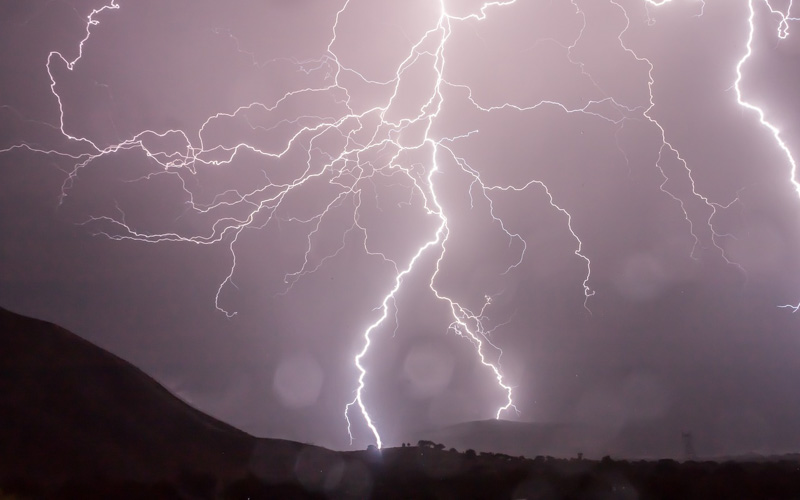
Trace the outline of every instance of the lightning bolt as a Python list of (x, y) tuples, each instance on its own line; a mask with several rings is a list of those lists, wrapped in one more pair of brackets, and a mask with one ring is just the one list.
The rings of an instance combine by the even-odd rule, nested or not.
[[(691, 170), (679, 151), (666, 139), (666, 130), (650, 113), (655, 104), (652, 88), (655, 82), (653, 75), (654, 66), (648, 59), (640, 57), (632, 50), (625, 46), (622, 37), (630, 22), (625, 13), (628, 24), (619, 38), (621, 45), (638, 59), (647, 63), (649, 68), (650, 108), (643, 114), (660, 129), (662, 140), (662, 149), (659, 153), (659, 160), (656, 164), (665, 180), (660, 188), (680, 204), (695, 241), (695, 250), (700, 241), (692, 226), (692, 221), (685, 207), (684, 200), (663, 187), (670, 180), (660, 165), (663, 152), (665, 148), (673, 154), (683, 166), (691, 183), (692, 194), (710, 208), (710, 214), (705, 222), (711, 234), (712, 243), (728, 264), (734, 265), (744, 273), (744, 268), (739, 264), (730, 260), (718, 243), (718, 239), (732, 235), (718, 233), (713, 224), (713, 217), (721, 210), (725, 210), (738, 201), (738, 197), (724, 204), (716, 203), (698, 192)], [(741, 83), (745, 77), (744, 68), (753, 55), (753, 43), (756, 32), (756, 4), (759, 0), (747, 0), (748, 15), (747, 20), (748, 31), (744, 45), (746, 50), (735, 66), (736, 76), (732, 86), (735, 92), (737, 104), (746, 110), (754, 113), (760, 125), (771, 135), (788, 162), (789, 168), (788, 181), (792, 186), (800, 198), (800, 182), (797, 177), (797, 163), (789, 147), (783, 139), (779, 128), (768, 120), (765, 110), (745, 99), (741, 87)], [(791, 15), (794, 0), (789, 0), (784, 10), (774, 7), (769, 0), (760, 0), (773, 16), (778, 17), (776, 35), (781, 41), (789, 36), (790, 23), (800, 19)], [(659, 7), (673, 0), (646, 0), (647, 4)], [(800, 303), (794, 304), (779, 305), (778, 308), (787, 308), (796, 313), (800, 308)], [(702, 15), (705, 5), (704, 1), (700, 0), (700, 11), (697, 15)], [(616, 1), (610, 0), (617, 5)]]
[[(736, 65), (736, 79), (733, 86), (738, 104), (745, 109), (754, 112), (761, 126), (765, 128), (773, 137), (776, 143), (785, 156), (790, 166), (788, 180), (800, 198), (800, 183), (797, 178), (797, 163), (791, 151), (781, 136), (781, 130), (767, 119), (765, 111), (761, 108), (745, 100), (741, 88), (741, 83), (744, 77), (743, 69), (747, 62), (753, 56), (753, 50), (752, 46), (756, 30), (755, 21), (756, 15), (755, 0), (748, 0), (748, 32), (745, 53)], [(777, 29), (777, 35), (781, 40), (789, 36), (790, 22), (800, 20), (800, 18), (792, 17), (790, 13), (792, 8), (792, 0), (788, 1), (785, 12), (773, 7), (768, 0), (762, 0), (771, 13), (780, 19)], [(777, 306), (781, 308), (787, 308), (796, 313), (800, 308), (800, 302), (793, 305), (789, 304)]]
[[(101, 158), (130, 151), (140, 153), (155, 170), (127, 182), (145, 182), (166, 176), (179, 184), (188, 212), (212, 218), (205, 232), (148, 232), (128, 223), (125, 212), (117, 205), (115, 214), (93, 216), (82, 222), (94, 232), (110, 239), (154, 243), (173, 241), (203, 245), (224, 244), (229, 249), (231, 266), (215, 292), (215, 307), (229, 318), (237, 314), (222, 305), (221, 293), (229, 286), (236, 286), (238, 242), (245, 229), (264, 229), (269, 225), (290, 224), (307, 228), (302, 263), (284, 275), (284, 295), (301, 279), (314, 273), (340, 254), (354, 237), (362, 242), (365, 255), (382, 263), (392, 274), (391, 285), (376, 306), (377, 316), (361, 331), (362, 347), (352, 358), (358, 377), (353, 399), (343, 409), (351, 444), (354, 439), (352, 413), (359, 413), (379, 449), (384, 443), (365, 399), (368, 374), (367, 359), (376, 333), (393, 318), (397, 330), (397, 296), (411, 274), (426, 272), (425, 260), (435, 263), (426, 278), (431, 295), (445, 306), (450, 315), (448, 329), (473, 344), (477, 360), (495, 381), (504, 401), (492, 412), (497, 419), (515, 408), (512, 385), (505, 379), (500, 361), (504, 353), (491, 334), (509, 322), (492, 324), (487, 313), (496, 298), (487, 294), (477, 305), (446, 292), (440, 284), (441, 269), (454, 246), (448, 208), (441, 195), (444, 174), (456, 170), (470, 179), (469, 196), (473, 209), (479, 197), (495, 227), (503, 234), (515, 255), (503, 274), (516, 270), (527, 257), (528, 242), (495, 212), (496, 197), (537, 190), (561, 217), (575, 242), (574, 255), (586, 269), (582, 282), (583, 307), (590, 312), (592, 263), (573, 224), (573, 215), (544, 181), (534, 178), (518, 184), (486, 183), (479, 169), (458, 153), (456, 146), (481, 132), (477, 130), (439, 137), (433, 127), (447, 99), (460, 99), (479, 113), (532, 113), (547, 108), (569, 115), (578, 114), (614, 128), (617, 134), (630, 120), (643, 119), (658, 131), (660, 143), (655, 166), (663, 180), (658, 189), (675, 201), (682, 212), (694, 241), (691, 256), (703, 245), (697, 218), (687, 207), (688, 199), (667, 188), (672, 178), (664, 162), (676, 160), (691, 187), (689, 196), (707, 208), (700, 220), (712, 246), (727, 263), (745, 272), (739, 264), (728, 258), (720, 242), (729, 235), (716, 230), (713, 218), (739, 201), (737, 197), (720, 204), (698, 191), (690, 166), (653, 113), (656, 108), (654, 64), (624, 42), (632, 20), (619, 0), (606, 0), (624, 17), (625, 25), (616, 37), (622, 50), (647, 68), (648, 102), (632, 107), (607, 94), (573, 53), (583, 38), (587, 22), (580, 0), (569, 1), (581, 23), (577, 36), (569, 44), (549, 39), (563, 48), (566, 59), (589, 81), (599, 96), (576, 107), (550, 100), (525, 104), (505, 101), (482, 103), (468, 84), (447, 79), (447, 55), (454, 26), (485, 22), (496, 10), (512, 8), (517, 0), (484, 2), (471, 14), (455, 15), (443, 0), (436, 1), (438, 17), (416, 40), (409, 40), (409, 49), (388, 80), (375, 80), (343, 62), (336, 50), (342, 17), (352, 8), (353, 0), (345, 0), (336, 12), (324, 55), (314, 60), (285, 59), (315, 83), (287, 92), (269, 104), (255, 102), (208, 116), (194, 135), (179, 129), (141, 131), (120, 142), (104, 145), (71, 132), (53, 69), (57, 63), (72, 72), (79, 64), (94, 29), (107, 12), (121, 8), (115, 0), (90, 12), (74, 58), (55, 51), (49, 53), (46, 66), (59, 117), (54, 127), (71, 147), (47, 149), (25, 141), (0, 151), (22, 149), (70, 161), (61, 190), (62, 203), (83, 171)], [(367, 189), (379, 180), (389, 181), (409, 195), (405, 205), (417, 207), (433, 226), (404, 263), (372, 244), (363, 213)], [(248, 157), (299, 163), (301, 172), (291, 179), (273, 180), (265, 171), (263, 183), (246, 191), (230, 188), (207, 200), (199, 188), (198, 173), (207, 168), (223, 168)], [(746, 52), (736, 66), (735, 88), (738, 105), (755, 113), (761, 125), (770, 132), (790, 163), (790, 181), (800, 196), (795, 160), (776, 127), (769, 122), (764, 111), (744, 99), (740, 87), (747, 61), (752, 55), (757, 0), (748, 0), (750, 16)], [(402, 85), (417, 65), (426, 65), (433, 75), (423, 91), (422, 103), (412, 110), (398, 109)], [(261, 147), (258, 140), (214, 141), (215, 129), (238, 121), (245, 123), (253, 135), (281, 138), (281, 147)], [(333, 190), (319, 210), (310, 215), (288, 215), (296, 195), (319, 184)], [(338, 211), (353, 215), (338, 244), (320, 257), (314, 253), (323, 238), (323, 230)], [(301, 101), (320, 102), (337, 111), (323, 115), (309, 113), (283, 118), (285, 111)], [(782, 11), (763, 1), (778, 21), (778, 38), (789, 36), (792, 2)], [(258, 63), (255, 53), (246, 51), (231, 31), (215, 30), (215, 34), (231, 38), (239, 51), (261, 68), (277, 62)], [(357, 93), (364, 86), (387, 96), (378, 104), (363, 104)], [(673, 0), (642, 0), (647, 9), (662, 7)], [(180, 146), (159, 146), (160, 141), (170, 141)], [(698, 16), (703, 14), (705, 2), (699, 0)], [(800, 304), (780, 306), (798, 311)], [(617, 144), (620, 155), (628, 161), (624, 150)]]
[[(650, 91), (650, 105), (644, 113), (645, 117), (659, 129), (661, 136), (662, 144), (656, 165), (665, 181), (659, 188), (680, 204), (695, 243), (692, 252), (693, 257), (701, 239), (694, 231), (694, 223), (687, 210), (684, 199), (665, 188), (670, 179), (662, 166), (663, 153), (669, 152), (680, 162), (690, 182), (692, 195), (703, 202), (710, 210), (710, 214), (704, 221), (711, 235), (711, 242), (726, 262), (738, 268), (741, 272), (746, 274), (745, 269), (738, 263), (730, 260), (718, 242), (721, 238), (733, 236), (729, 234), (718, 233), (712, 220), (719, 212), (729, 208), (739, 201), (738, 196), (724, 204), (712, 201), (706, 196), (698, 192), (692, 171), (680, 151), (667, 140), (667, 132), (658, 120), (653, 117), (651, 112), (655, 106), (653, 64), (649, 59), (638, 55), (624, 43), (623, 37), (630, 25), (630, 20), (624, 8), (615, 0), (609, 0), (625, 13), (626, 25), (618, 38), (623, 48), (631, 53), (637, 60), (645, 62), (648, 66), (648, 87)], [(788, 180), (800, 197), (800, 182), (797, 178), (797, 163), (790, 149), (781, 136), (780, 129), (768, 120), (764, 109), (746, 100), (741, 89), (741, 84), (744, 78), (744, 67), (753, 54), (753, 43), (756, 31), (756, 4), (759, 0), (747, 0), (748, 15), (747, 20), (748, 28), (744, 53), (737, 63), (735, 69), (736, 77), (732, 86), (735, 92), (738, 105), (755, 114), (760, 125), (770, 133), (778, 147), (785, 156), (790, 167)], [(773, 16), (778, 18), (776, 34), (781, 41), (789, 36), (790, 23), (800, 19), (791, 15), (794, 0), (789, 0), (784, 11), (774, 7), (769, 0), (760, 0)], [(673, 1), (671, 0), (645, 0), (647, 5), (658, 7)], [(800, 303), (777, 306), (781, 308), (788, 308), (795, 312), (800, 311)], [(697, 16), (702, 16), (705, 8), (705, 0), (697, 0), (701, 7)]]

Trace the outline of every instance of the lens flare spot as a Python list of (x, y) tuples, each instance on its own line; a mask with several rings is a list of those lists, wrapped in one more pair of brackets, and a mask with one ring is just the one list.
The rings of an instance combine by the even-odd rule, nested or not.
[(273, 380), (273, 390), (283, 405), (290, 408), (306, 408), (316, 403), (319, 398), (323, 384), (323, 371), (316, 359), (307, 354), (291, 355), (281, 360), (275, 372)]

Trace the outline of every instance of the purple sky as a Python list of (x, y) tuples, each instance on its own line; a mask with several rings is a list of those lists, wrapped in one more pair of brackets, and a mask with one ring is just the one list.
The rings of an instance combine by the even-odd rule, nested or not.
[[(800, 316), (781, 305), (800, 302), (800, 199), (791, 180), (791, 160), (756, 112), (737, 104), (737, 65), (747, 53), (750, 7), (754, 9), (752, 56), (742, 64), (742, 99), (762, 108), (791, 154), (800, 151), (800, 43), (795, 35), (780, 38), (780, 14), (791, 2), (775, 0), (676, 0), (657, 7), (643, 0), (523, 1), (481, 9), (482, 2), (450, 2), (422, 1), (118, 1), (119, 8), (100, 11), (86, 41), (87, 16), (104, 2), (38, 0), (0, 5), (0, 306), (56, 322), (136, 364), (192, 404), (255, 435), (295, 439), (337, 448), (350, 447), (344, 409), (357, 395), (359, 372), (352, 357), (364, 348), (364, 332), (376, 323), (362, 365), (367, 372), (361, 398), (385, 444), (399, 444), (415, 429), (492, 417), (506, 402), (506, 393), (467, 336), (480, 339), (485, 362), (497, 366), (518, 410), (501, 411), (502, 418), (541, 422), (588, 422), (611, 426), (648, 421), (694, 431), (698, 453), (799, 449)], [(355, 448), (376, 441), (356, 403), (349, 411)]]

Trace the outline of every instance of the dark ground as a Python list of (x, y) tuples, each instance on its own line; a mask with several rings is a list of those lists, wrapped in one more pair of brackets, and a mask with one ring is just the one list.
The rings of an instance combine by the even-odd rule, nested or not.
[(139, 499), (179, 499), (212, 498), (237, 499), (309, 498), (454, 499), (460, 498), (511, 499), (790, 499), (800, 498), (800, 463), (796, 457), (766, 462), (676, 462), (671, 460), (630, 462), (607, 459), (595, 461), (538, 457), (534, 459), (514, 458), (500, 455), (471, 457), (465, 453), (414, 447), (385, 450), (382, 454), (365, 452), (331, 454), (330, 460), (316, 470), (299, 466), (293, 478), (278, 482), (260, 476), (252, 470), (237, 478), (222, 479), (210, 472), (185, 472), (176, 477), (146, 482), (107, 478), (88, 480), (68, 480), (55, 485), (17, 478), (4, 480), (0, 498)]

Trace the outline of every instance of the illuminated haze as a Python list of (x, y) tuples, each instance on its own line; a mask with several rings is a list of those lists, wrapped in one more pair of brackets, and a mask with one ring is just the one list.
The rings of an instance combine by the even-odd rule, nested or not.
[(788, 1), (631, 1), (351, 2), (129, 2), (30, 2), (3, 6), (0, 171), (2, 250), (0, 305), (61, 324), (144, 368), (188, 402), (253, 434), (309, 441), (336, 448), (399, 443), (416, 429), (486, 418), (589, 423), (616, 427), (639, 422), (695, 431), (698, 452), (784, 451), (798, 447), (800, 330), (791, 305), (800, 300), (800, 200), (793, 178), (793, 151), (798, 151), (800, 45), (790, 31), (797, 15)]

